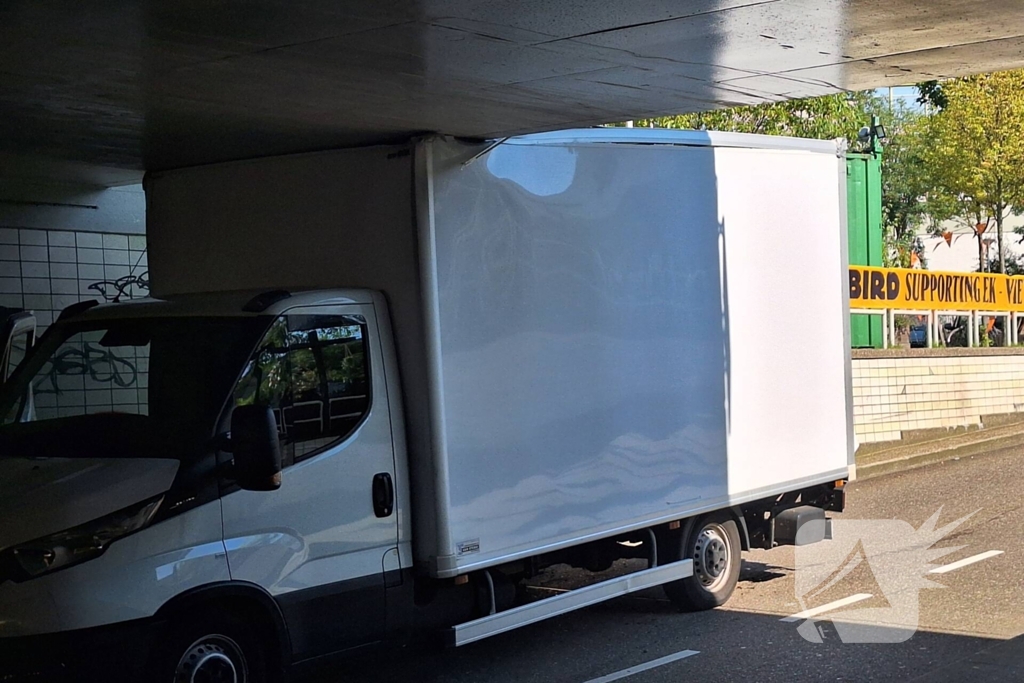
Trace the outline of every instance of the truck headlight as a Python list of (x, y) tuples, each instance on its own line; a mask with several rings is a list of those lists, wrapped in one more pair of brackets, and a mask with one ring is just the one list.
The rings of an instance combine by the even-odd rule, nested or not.
[(22, 581), (81, 563), (99, 556), (115, 541), (147, 526), (159, 508), (164, 496), (158, 496), (70, 529), (9, 548), (3, 552), (0, 566), (8, 569), (0, 577), (0, 581), (6, 578)]

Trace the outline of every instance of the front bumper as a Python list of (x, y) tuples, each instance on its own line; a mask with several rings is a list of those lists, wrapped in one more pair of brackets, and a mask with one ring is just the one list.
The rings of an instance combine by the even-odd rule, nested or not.
[(144, 669), (154, 641), (160, 631), (161, 623), (151, 618), (98, 627), (31, 636), (0, 638), (0, 683), (68, 683), (80, 681), (142, 681)]

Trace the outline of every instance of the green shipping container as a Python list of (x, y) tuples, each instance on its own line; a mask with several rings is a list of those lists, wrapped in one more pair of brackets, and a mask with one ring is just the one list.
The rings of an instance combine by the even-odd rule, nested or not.
[[(849, 248), (849, 260), (851, 265), (883, 266), (881, 155), (881, 146), (875, 143), (875, 153), (851, 153), (847, 155), (847, 189)], [(883, 348), (883, 328), (881, 316), (853, 315), (851, 319), (851, 339), (853, 348)]]

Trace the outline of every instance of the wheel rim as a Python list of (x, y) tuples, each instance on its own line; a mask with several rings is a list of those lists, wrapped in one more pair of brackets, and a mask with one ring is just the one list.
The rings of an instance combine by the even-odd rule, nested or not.
[(720, 524), (708, 524), (697, 535), (693, 550), (694, 574), (706, 590), (713, 592), (728, 582), (731, 565), (732, 550), (729, 537)]
[(233, 639), (220, 635), (208, 635), (196, 641), (188, 648), (179, 661), (175, 673), (175, 683), (245, 683), (248, 679), (245, 659), (241, 649)]

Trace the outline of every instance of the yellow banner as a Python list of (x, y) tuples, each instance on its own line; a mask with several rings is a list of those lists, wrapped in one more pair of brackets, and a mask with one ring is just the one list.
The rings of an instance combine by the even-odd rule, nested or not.
[(913, 310), (998, 311), (1024, 312), (1024, 276), (1009, 276), (996, 274), (941, 272), (922, 270), (883, 268), (851, 265), (849, 269), (849, 292), (851, 309), (883, 309), (888, 308)]

